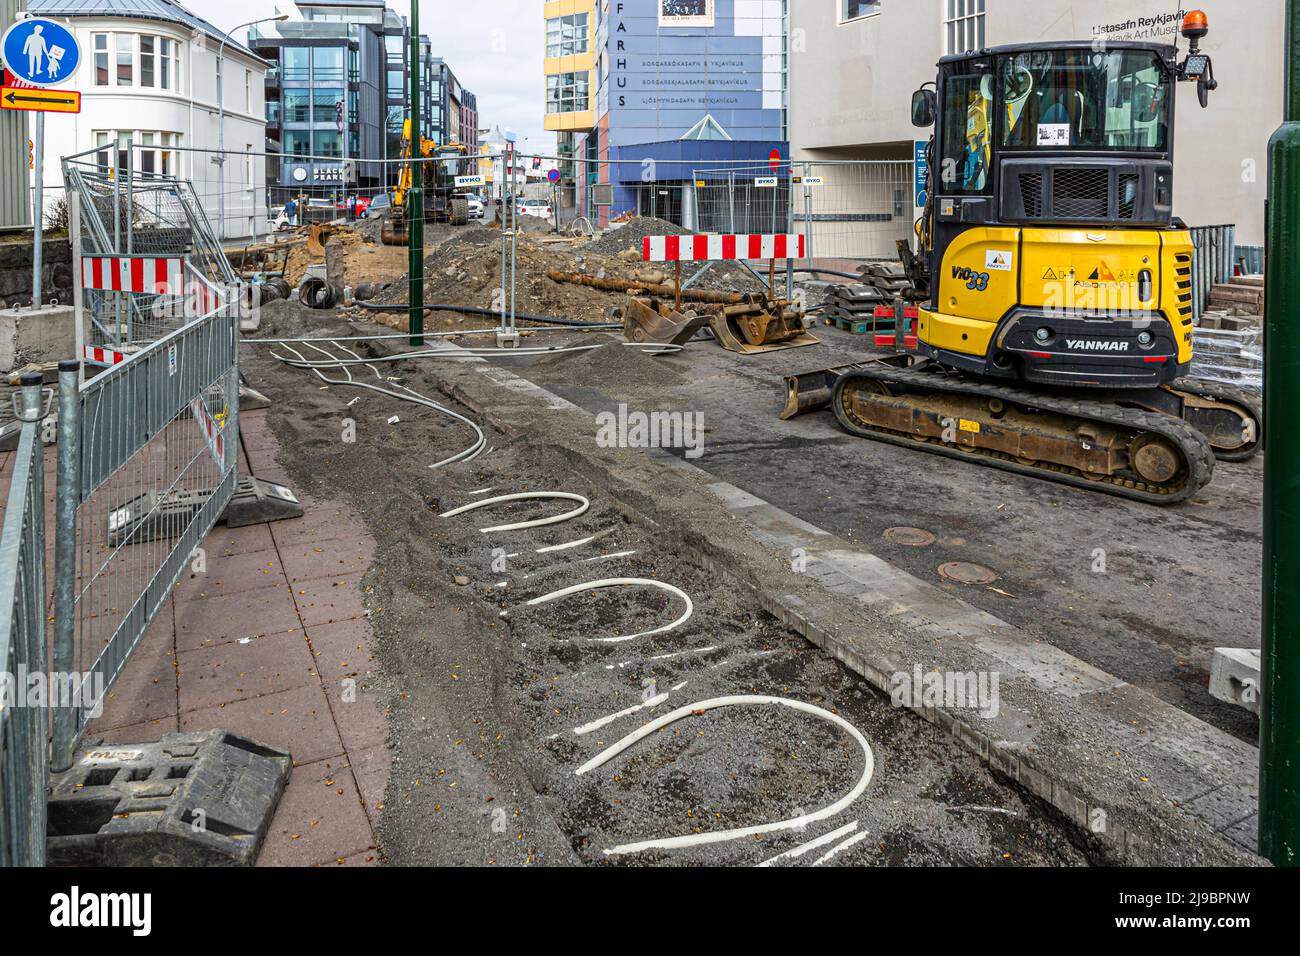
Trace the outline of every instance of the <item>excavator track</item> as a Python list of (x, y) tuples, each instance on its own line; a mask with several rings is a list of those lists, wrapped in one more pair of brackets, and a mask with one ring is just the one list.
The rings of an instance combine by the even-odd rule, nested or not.
[(1183, 417), (1206, 436), (1218, 460), (1229, 462), (1242, 462), (1253, 458), (1262, 448), (1264, 434), (1262, 405), (1258, 398), (1244, 390), (1228, 384), (1198, 378), (1186, 377), (1165, 385), (1164, 389), (1178, 396), (1183, 404)]
[(867, 362), (842, 373), (835, 384), (831, 405), (839, 424), (852, 434), (1142, 502), (1166, 505), (1183, 501), (1202, 489), (1212, 479), (1215, 457), (1209, 441), (1190, 424), (1166, 414), (1074, 397), (1025, 391), (976, 381), (932, 364), (903, 368), (883, 362)]

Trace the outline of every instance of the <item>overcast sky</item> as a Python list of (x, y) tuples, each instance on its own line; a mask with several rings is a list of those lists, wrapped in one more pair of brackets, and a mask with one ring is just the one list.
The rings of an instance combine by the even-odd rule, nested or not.
[[(498, 126), (516, 131), (521, 142), (528, 136), (527, 150), (552, 154), (556, 137), (544, 130), (544, 24), (539, 0), (478, 0), (454, 4), (444, 0), (423, 0), (420, 7), (421, 32), (430, 37), (434, 56), (443, 56), (463, 85), (477, 95), (481, 126)], [(292, 0), (180, 0), (187, 8), (225, 31), (259, 16), (271, 16), (281, 12), (297, 16)], [(411, 0), (388, 0), (389, 9), (409, 18)], [(236, 39), (244, 40), (246, 31), (240, 31)]]

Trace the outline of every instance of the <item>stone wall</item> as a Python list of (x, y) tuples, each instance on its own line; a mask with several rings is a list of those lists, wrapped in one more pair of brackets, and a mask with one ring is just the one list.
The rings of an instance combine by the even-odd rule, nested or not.
[[(30, 236), (20, 240), (0, 241), (0, 309), (13, 304), (30, 304), (32, 293), (32, 261), (33, 245)], [(71, 305), (73, 276), (70, 241), (65, 238), (52, 239), (46, 238), (43, 243), (43, 286), (42, 297), (46, 304), (56, 297), (60, 304)]]

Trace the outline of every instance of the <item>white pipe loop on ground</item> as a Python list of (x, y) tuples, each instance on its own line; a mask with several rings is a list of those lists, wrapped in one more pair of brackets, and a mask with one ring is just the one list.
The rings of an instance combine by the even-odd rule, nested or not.
[(644, 738), (685, 717), (721, 707), (756, 705), (777, 705), (817, 716), (840, 727), (850, 734), (862, 749), (864, 756), (863, 774), (856, 785), (841, 799), (818, 811), (775, 823), (674, 837), (652, 839), (613, 847), (602, 851), (607, 855), (629, 854), (649, 849), (675, 849), (740, 839), (757, 834), (804, 828), (809, 825), (835, 816), (847, 809), (866, 789), (874, 772), (874, 754), (865, 737), (851, 724), (838, 715), (811, 704), (786, 698), (752, 695), (738, 695), (715, 698), (687, 705), (662, 716), (640, 728), (609, 747), (578, 768), (574, 775), (582, 775), (603, 765)]
[(597, 638), (592, 640), (602, 643), (621, 643), (674, 630), (687, 621), (693, 614), (693, 603), (687, 594), (675, 586), (654, 580), (637, 578), (616, 578), (598, 580), (565, 588), (528, 601), (524, 606), (535, 606), (564, 598), (577, 593), (614, 587), (633, 586), (643, 586), (659, 589), (679, 597), (685, 603), (685, 612), (672, 623), (654, 629), (630, 635), (612, 638)]
[(498, 504), (528, 500), (565, 500), (579, 502), (579, 507), (562, 515), (529, 521), (479, 529), (484, 534), (528, 529), (552, 525), (568, 521), (583, 515), (589, 510), (590, 504), (588, 499), (580, 495), (561, 492), (529, 492), (500, 496), (477, 502), (440, 514), (440, 518), (452, 518), (466, 513)]

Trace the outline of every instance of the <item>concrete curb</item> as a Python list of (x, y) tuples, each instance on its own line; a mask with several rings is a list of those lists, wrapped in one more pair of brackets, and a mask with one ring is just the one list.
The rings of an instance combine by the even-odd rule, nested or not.
[[(568, 457), (576, 470), (609, 493), (630, 519), (653, 528), (669, 528), (689, 546), (691, 559), (747, 589), (763, 608), (888, 695), (895, 675), (910, 673), (918, 663), (927, 671), (999, 673), (1001, 712), (984, 720), (973, 711), (914, 702), (906, 705), (957, 740), (991, 766), (1060, 812), (1106, 860), (1143, 865), (1260, 865), (1255, 849), (1257, 749), (864, 551), (666, 453), (598, 448), (592, 414), (502, 367), (475, 361), (436, 368), (438, 387), (510, 438), (544, 443)], [(807, 573), (792, 573), (789, 555), (798, 547), (807, 559)], [(713, 515), (702, 513), (710, 493), (718, 505)], [(538, 417), (539, 404), (551, 414)]]

